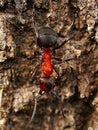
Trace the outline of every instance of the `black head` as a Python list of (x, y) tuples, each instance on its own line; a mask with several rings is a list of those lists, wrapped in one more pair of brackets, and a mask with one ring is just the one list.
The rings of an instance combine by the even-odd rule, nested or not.
[(57, 34), (54, 30), (49, 27), (41, 27), (38, 31), (38, 35), (37, 42), (39, 47), (45, 47), (43, 48), (53, 47), (57, 44), (57, 40), (58, 38)]

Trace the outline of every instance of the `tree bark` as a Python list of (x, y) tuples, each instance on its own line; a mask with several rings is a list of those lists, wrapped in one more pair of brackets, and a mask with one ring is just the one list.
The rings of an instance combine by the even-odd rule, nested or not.
[[(0, 130), (65, 130), (98, 130), (98, 28), (97, 23), (98, 25), (98, 6), (98, 2), (95, 0), (31, 0), (1, 0), (0, 3)], [(53, 62), (53, 63), (58, 69), (60, 76), (60, 81), (56, 84), (55, 91), (57, 95), (61, 97), (60, 100), (54, 96), (47, 94), (43, 95), (39, 101), (38, 101), (36, 113), (35, 117), (32, 123), (29, 123), (34, 107), (34, 100), (38, 94), (40, 89), (39, 86), (39, 80), (41, 73), (39, 70), (31, 83), (32, 78), (31, 76), (35, 66), (39, 63), (40, 59), (34, 59), (31, 57), (37, 57), (42, 55), (41, 50), (37, 45), (36, 37), (33, 25), (34, 19), (38, 28), (43, 26), (47, 26), (52, 28), (58, 35), (62, 39), (60, 39), (58, 44), (60, 45), (63, 39), (72, 36), (72, 38), (64, 45), (60, 48), (55, 51), (54, 54), (56, 57), (60, 58), (65, 61), (59, 63)], [(70, 30), (71, 25), (74, 20), (74, 27)], [(56, 77), (55, 71), (52, 77)], [(61, 108), (63, 111), (64, 117), (63, 117)]]

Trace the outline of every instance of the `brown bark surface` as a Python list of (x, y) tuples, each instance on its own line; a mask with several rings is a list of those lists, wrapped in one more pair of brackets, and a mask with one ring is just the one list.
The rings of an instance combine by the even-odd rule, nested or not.
[[(97, 27), (98, 21), (98, 4), (97, 0), (33, 0), (1, 0), (0, 3), (0, 130), (98, 130), (98, 25)], [(33, 56), (41, 55), (41, 49), (37, 46), (36, 37), (33, 26), (33, 15), (35, 15), (35, 20), (38, 27), (45, 26), (51, 27), (59, 36), (64, 38), (68, 37), (71, 24), (75, 17), (75, 25), (73, 29), (70, 33), (73, 37), (62, 47), (56, 50), (54, 55), (66, 61), (60, 63), (56, 62), (53, 63), (58, 69), (61, 78), (60, 79), (55, 88), (55, 92), (62, 98), (59, 101), (55, 96), (47, 95), (43, 95), (38, 103), (35, 117), (32, 123), (29, 123), (32, 113), (34, 106), (34, 98), (38, 95), (39, 89), (39, 79), (41, 74), (40, 71), (37, 73), (32, 82), (31, 81), (31, 76), (35, 66), (39, 63), (40, 59), (32, 59)], [(65, 119), (62, 115), (61, 107), (63, 106), (63, 108)], [(53, 72), (53, 77), (57, 76)], [(35, 9), (36, 10), (32, 9), (34, 4)], [(65, 59), (73, 59), (67, 61)]]

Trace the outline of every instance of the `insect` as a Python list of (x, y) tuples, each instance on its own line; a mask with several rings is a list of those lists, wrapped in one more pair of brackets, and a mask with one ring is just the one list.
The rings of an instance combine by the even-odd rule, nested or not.
[[(39, 81), (39, 87), (40, 89), (39, 94), (35, 99), (35, 101), (33, 113), (30, 121), (31, 123), (34, 118), (36, 112), (37, 104), (37, 103), (42, 95), (45, 93), (49, 93), (51, 92), (53, 94), (59, 99), (59, 96), (55, 95), (55, 92), (54, 94), (53, 90), (56, 85), (57, 78), (58, 79), (60, 79), (60, 76), (58, 71), (57, 70), (57, 69), (53, 63), (52, 60), (57, 60), (61, 62), (62, 62), (62, 59), (58, 58), (53, 56), (52, 53), (53, 51), (60, 48), (66, 43), (73, 37), (72, 35), (68, 37), (69, 38), (63, 40), (63, 41), (59, 46), (58, 44), (58, 40), (59, 38), (57, 34), (53, 29), (49, 27), (43, 26), (38, 29), (36, 26), (36, 24), (33, 18), (33, 28), (34, 28), (37, 40), (37, 44), (42, 51), (41, 60), (40, 60), (38, 65), (35, 68), (32, 74), (32, 79), (33, 79), (38, 69), (42, 70), (41, 71), (41, 75)], [(71, 26), (69, 30), (69, 33), (72, 33), (72, 31), (74, 24), (75, 20), (73, 19)], [(53, 77), (53, 75), (52, 75), (54, 71), (56, 72), (57, 76), (58, 77)], [(69, 60), (71, 59), (68, 59), (65, 61)]]
[[(49, 27), (42, 27), (38, 30), (37, 31), (35, 27), (35, 30), (37, 39), (37, 43), (40, 48), (41, 48), (42, 52), (41, 60), (40, 62), (35, 68), (32, 74), (32, 77), (33, 79), (38, 69), (42, 70), (41, 71), (41, 75), (39, 81), (39, 85), (40, 89), (38, 97), (35, 98), (35, 102), (34, 109), (31, 120), (30, 119), (30, 123), (34, 118), (36, 110), (37, 104), (38, 101), (43, 94), (46, 93), (52, 92), (53, 94), (53, 91), (52, 91), (56, 85), (56, 80), (60, 78), (60, 76), (58, 72), (56, 67), (55, 66), (52, 62), (52, 60), (58, 60), (62, 61), (61, 59), (54, 57), (53, 58), (52, 51), (55, 49), (57, 49), (64, 45), (65, 43), (69, 41), (69, 39), (62, 42), (62, 44), (58, 46), (56, 46), (57, 44), (58, 37), (54, 30), (53, 30)], [(55, 71), (57, 75), (57, 77), (53, 77), (53, 75), (52, 77), (53, 71)], [(59, 100), (59, 97), (57, 95), (56, 96)]]

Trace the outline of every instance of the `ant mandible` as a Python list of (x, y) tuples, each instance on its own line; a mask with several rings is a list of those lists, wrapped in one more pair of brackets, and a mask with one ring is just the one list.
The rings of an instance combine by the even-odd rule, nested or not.
[[(34, 28), (37, 40), (37, 44), (42, 51), (41, 61), (40, 62), (35, 68), (32, 74), (32, 79), (33, 79), (38, 69), (42, 70), (41, 71), (41, 75), (39, 81), (39, 85), (40, 89), (39, 94), (35, 99), (34, 108), (32, 116), (30, 121), (31, 123), (34, 118), (36, 111), (37, 103), (42, 95), (45, 93), (49, 93), (50, 92), (55, 95), (58, 99), (60, 99), (58, 95), (57, 95), (52, 91), (54, 88), (56, 84), (56, 83), (55, 79), (56, 80), (60, 78), (60, 76), (56, 68), (52, 62), (53, 59), (58, 60), (62, 62), (62, 59), (54, 57), (53, 58), (52, 52), (55, 50), (60, 48), (72, 38), (74, 36), (70, 36), (66, 39), (68, 40), (64, 39), (63, 41), (59, 46), (58, 44), (58, 40), (59, 38), (57, 34), (53, 29), (49, 27), (43, 26), (38, 29), (36, 26), (36, 24), (33, 18), (33, 28)], [(70, 26), (69, 32), (73, 32), (72, 31), (74, 25), (74, 21), (72, 21), (71, 28)], [(53, 72), (54, 71), (57, 73), (57, 77), (54, 77), (52, 76)], [(66, 61), (71, 59), (68, 59), (64, 61)]]

